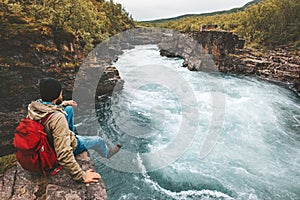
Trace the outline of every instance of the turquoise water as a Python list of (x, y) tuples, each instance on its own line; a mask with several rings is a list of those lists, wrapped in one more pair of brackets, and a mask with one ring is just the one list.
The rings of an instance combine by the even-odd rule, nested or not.
[[(99, 133), (112, 143), (121, 142), (123, 151), (109, 161), (105, 161), (92, 152), (97, 170), (101, 175), (105, 183), (109, 199), (217, 199), (300, 199), (300, 101), (292, 92), (283, 87), (249, 77), (238, 77), (189, 71), (181, 66), (183, 60), (161, 57), (157, 47), (153, 45), (144, 45), (124, 52), (115, 64), (125, 82), (123, 91), (114, 94), (112, 98), (102, 100), (98, 107), (99, 124), (105, 133)], [(204, 145), (208, 145), (208, 150), (204, 156), (200, 153)], [(210, 136), (212, 144), (206, 141)]]

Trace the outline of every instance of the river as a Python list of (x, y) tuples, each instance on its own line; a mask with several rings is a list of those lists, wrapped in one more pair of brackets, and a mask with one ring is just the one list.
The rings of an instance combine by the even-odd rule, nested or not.
[(193, 72), (181, 67), (183, 59), (160, 57), (158, 48), (154, 45), (143, 45), (125, 51), (114, 65), (118, 68), (120, 75), (125, 81), (124, 90), (116, 93), (109, 99), (102, 99), (98, 106), (98, 115), (103, 137), (112, 143), (122, 143), (122, 152), (107, 162), (92, 151), (92, 155), (97, 169), (105, 183), (109, 199), (113, 200), (152, 199), (300, 199), (300, 102), (298, 97), (292, 92), (284, 87), (250, 77), (239, 77), (219, 74), (215, 73)]

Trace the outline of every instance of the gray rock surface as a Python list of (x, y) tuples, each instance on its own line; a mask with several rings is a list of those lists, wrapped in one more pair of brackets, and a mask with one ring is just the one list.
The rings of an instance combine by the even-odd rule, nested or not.
[[(43, 176), (32, 173), (25, 170), (18, 164), (6, 171), (4, 175), (0, 180), (0, 192), (2, 200), (8, 200), (12, 199), (21, 200), (69, 200), (83, 199), (90, 200), (103, 200), (107, 199), (107, 196), (104, 183), (101, 178), (98, 183), (93, 183), (87, 184), (81, 183), (74, 181), (68, 173), (63, 169), (54, 176), (43, 177)], [(94, 169), (93, 163), (88, 154), (88, 152), (83, 152), (75, 158), (84, 170), (90, 169)]]

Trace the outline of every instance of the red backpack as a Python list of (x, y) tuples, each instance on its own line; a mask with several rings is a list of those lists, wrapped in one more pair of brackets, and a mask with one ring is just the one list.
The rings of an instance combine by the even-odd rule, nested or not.
[(16, 149), (16, 157), (18, 161), (24, 169), (38, 173), (42, 173), (45, 177), (47, 173), (48, 174), (54, 175), (62, 168), (58, 164), (56, 154), (53, 148), (49, 143), (47, 138), (47, 134), (44, 130), (44, 126), (49, 119), (51, 118), (54, 113), (50, 113), (43, 120), (39, 121), (31, 120), (29, 117), (23, 118), (17, 127), (14, 134), (14, 139), (13, 144)]

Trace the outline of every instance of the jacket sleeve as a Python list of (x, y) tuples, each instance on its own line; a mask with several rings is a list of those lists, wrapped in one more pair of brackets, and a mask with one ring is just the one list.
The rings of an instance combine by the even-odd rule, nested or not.
[(72, 143), (72, 139), (73, 139), (73, 141), (75, 136), (73, 134), (69, 129), (67, 121), (63, 113), (55, 113), (49, 121), (49, 128), (52, 133), (54, 146), (59, 164), (65, 169), (72, 175), (74, 180), (79, 181), (84, 181), (85, 175), (85, 173), (75, 159), (75, 157), (73, 153)]

